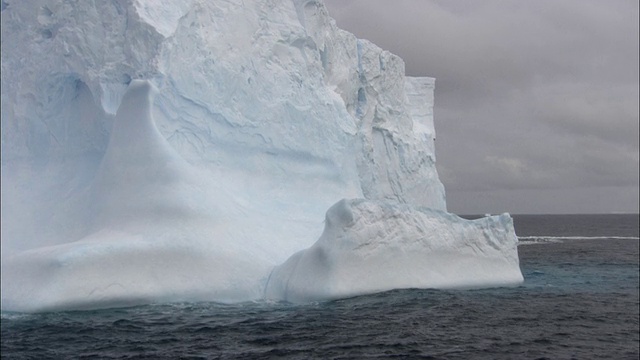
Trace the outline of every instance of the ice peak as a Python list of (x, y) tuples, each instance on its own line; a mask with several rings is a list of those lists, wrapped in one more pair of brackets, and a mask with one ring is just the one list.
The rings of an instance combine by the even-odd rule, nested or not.
[(145, 22), (152, 26), (155, 30), (166, 38), (174, 34), (178, 26), (179, 20), (191, 7), (193, 3), (193, 0), (187, 0), (171, 2), (160, 2), (152, 0), (133, 0), (132, 3), (138, 14)]
[(115, 118), (108, 147), (93, 185), (94, 197), (93, 203), (101, 223), (113, 223), (129, 221), (145, 214), (163, 212), (178, 216), (187, 203), (175, 197), (183, 185), (190, 182), (190, 167), (170, 145), (158, 130), (152, 115), (151, 108), (157, 89), (148, 80), (133, 80), (125, 93)]
[[(120, 105), (116, 113), (116, 119), (120, 119), (120, 121), (129, 120), (136, 120), (137, 117), (142, 121), (149, 122), (153, 122), (151, 112), (152, 102), (157, 92), (157, 88), (148, 81), (146, 80), (132, 80), (129, 85), (124, 95)], [(134, 116), (134, 114), (138, 114), (141, 116)]]

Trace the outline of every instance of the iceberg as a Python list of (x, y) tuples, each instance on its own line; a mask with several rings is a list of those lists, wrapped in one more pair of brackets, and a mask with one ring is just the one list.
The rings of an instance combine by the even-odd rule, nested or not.
[(445, 191), (435, 168), (433, 108), (434, 78), (405, 76), (402, 59), (337, 27), (322, 3), (314, 0), (268, 1), (221, 0), (91, 2), (50, 0), (4, 1), (2, 6), (1, 103), (2, 147), (1, 310), (30, 312), (124, 306), (156, 302), (195, 301), (238, 302), (265, 299), (299, 302), (332, 299), (400, 288), (461, 288), (514, 285), (522, 282), (512, 221), (508, 214), (469, 221), (446, 212)]
[(335, 299), (399, 288), (474, 288), (499, 284), (515, 284), (522, 281), (522, 275), (519, 269), (516, 244), (513, 240), (514, 229), (510, 216), (504, 215), (471, 221), (434, 209), (357, 199), (353, 200), (341, 200), (327, 211), (324, 232), (314, 245), (293, 255), (283, 264), (276, 267), (271, 274), (266, 289), (267, 297), (295, 302)]

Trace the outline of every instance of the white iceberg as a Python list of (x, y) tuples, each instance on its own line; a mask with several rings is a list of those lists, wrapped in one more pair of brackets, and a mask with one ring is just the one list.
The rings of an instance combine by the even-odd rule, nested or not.
[(321, 300), (405, 287), (466, 287), (512, 285), (521, 282), (514, 231), (508, 214), (470, 222), (447, 213), (444, 190), (435, 167), (433, 112), (433, 78), (405, 78), (402, 59), (337, 28), (320, 1), (183, 1), (65, 2), (56, 0), (2, 2), (2, 237), (2, 310), (27, 311), (100, 308), (163, 301), (208, 301), (235, 302), (268, 298), (295, 301)]
[(326, 216), (324, 233), (313, 246), (295, 254), (283, 264), (275, 268), (270, 276), (266, 289), (266, 298), (298, 302), (335, 299), (399, 288), (469, 288), (522, 283), (512, 219), (507, 214), (470, 221), (438, 210), (359, 199), (355, 200), (342, 200), (329, 209)]

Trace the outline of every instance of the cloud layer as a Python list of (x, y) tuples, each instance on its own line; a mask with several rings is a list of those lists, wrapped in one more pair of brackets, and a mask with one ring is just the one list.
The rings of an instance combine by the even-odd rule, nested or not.
[(447, 190), (450, 211), (458, 213), (508, 212), (531, 213), (638, 212), (639, 154), (638, 128), (639, 122), (638, 2), (634, 0), (547, 0), (527, 1), (505, 0), (393, 0), (324, 0), (339, 26), (400, 56), (405, 60), (407, 75), (436, 76), (436, 118), (438, 169)]

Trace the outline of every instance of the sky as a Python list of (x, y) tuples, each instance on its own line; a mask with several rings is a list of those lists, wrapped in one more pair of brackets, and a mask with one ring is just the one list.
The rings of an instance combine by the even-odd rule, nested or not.
[(329, 12), (339, 26), (403, 58), (407, 75), (436, 77), (435, 114), (437, 168), (447, 193), (448, 211), (460, 214), (509, 213), (516, 214), (534, 214), (639, 212), (639, 2), (635, 0), (392, 0), (324, 0)]

